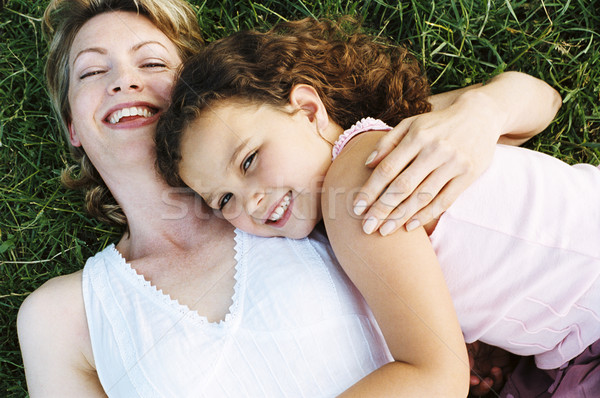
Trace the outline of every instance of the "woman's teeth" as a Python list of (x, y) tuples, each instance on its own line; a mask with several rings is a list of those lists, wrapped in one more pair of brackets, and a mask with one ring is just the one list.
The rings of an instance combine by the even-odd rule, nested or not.
[(153, 116), (155, 113), (146, 108), (142, 107), (131, 107), (129, 108), (124, 108), (114, 112), (110, 117), (108, 121), (112, 124), (117, 124), (123, 117), (134, 116), (141, 116), (147, 118)]
[(291, 199), (291, 195), (289, 192), (283, 199), (280, 204), (274, 211), (268, 220), (274, 222), (278, 221), (282, 216), (285, 212), (289, 206)]

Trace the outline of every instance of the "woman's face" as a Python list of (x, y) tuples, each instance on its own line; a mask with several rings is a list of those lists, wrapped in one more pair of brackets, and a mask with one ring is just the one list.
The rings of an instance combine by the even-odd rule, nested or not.
[(147, 166), (147, 161), (153, 164), (155, 156), (153, 139), (159, 115), (167, 108), (176, 70), (181, 63), (176, 46), (146, 18), (130, 12), (109, 12), (96, 16), (85, 23), (75, 37), (69, 57), (70, 77), (68, 95), (72, 120), (69, 126), (72, 145), (83, 147), (92, 162), (103, 177), (110, 168), (132, 167), (139, 165)]

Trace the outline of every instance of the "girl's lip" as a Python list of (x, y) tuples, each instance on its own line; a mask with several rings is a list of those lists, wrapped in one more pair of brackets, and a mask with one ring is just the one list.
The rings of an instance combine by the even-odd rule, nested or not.
[[(159, 108), (152, 104), (147, 102), (130, 102), (119, 104), (109, 109), (102, 120), (103, 124), (113, 129), (124, 129), (135, 128), (148, 125), (153, 124), (159, 119), (161, 113)], [(109, 119), (113, 113), (122, 109), (129, 108), (132, 107), (144, 107), (150, 109), (153, 113), (153, 115), (149, 117), (138, 116), (130, 120), (120, 121), (114, 124), (110, 123)]]
[(269, 217), (272, 215), (276, 208), (280, 206), (285, 197), (288, 195), (290, 196), (290, 202), (287, 208), (282, 216), (278, 220), (274, 222), (267, 219), (263, 222), (266, 224), (273, 227), (280, 228), (286, 224), (289, 219), (291, 215), (291, 211), (294, 203), (294, 199), (290, 190), (272, 207), (269, 213)]

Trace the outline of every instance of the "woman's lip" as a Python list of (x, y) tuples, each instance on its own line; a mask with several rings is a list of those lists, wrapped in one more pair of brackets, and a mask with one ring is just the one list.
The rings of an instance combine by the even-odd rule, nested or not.
[(127, 129), (140, 127), (150, 125), (156, 123), (160, 117), (160, 112), (156, 112), (153, 116), (149, 117), (137, 116), (130, 120), (122, 120), (117, 123), (113, 124), (103, 119), (103, 124), (107, 126), (112, 129)]
[[(154, 123), (160, 116), (161, 111), (156, 105), (146, 102), (134, 101), (136, 102), (131, 102), (121, 103), (112, 107), (107, 111), (102, 120), (104, 124), (116, 129), (137, 127)], [(153, 115), (149, 117), (137, 116), (132, 120), (120, 121), (116, 123), (110, 123), (109, 119), (113, 113), (126, 108), (130, 108), (132, 107), (141, 107), (150, 109)]]

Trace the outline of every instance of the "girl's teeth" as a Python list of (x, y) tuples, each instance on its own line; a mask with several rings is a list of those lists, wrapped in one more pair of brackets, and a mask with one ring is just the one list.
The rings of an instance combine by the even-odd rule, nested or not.
[(269, 219), (269, 221), (274, 221), (272, 222), (278, 221), (285, 212), (289, 206), (291, 198), (289, 192), (284, 198), (281, 203), (279, 207), (275, 210)]

